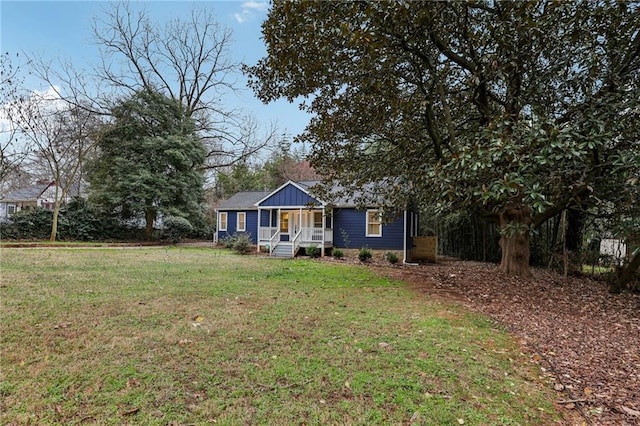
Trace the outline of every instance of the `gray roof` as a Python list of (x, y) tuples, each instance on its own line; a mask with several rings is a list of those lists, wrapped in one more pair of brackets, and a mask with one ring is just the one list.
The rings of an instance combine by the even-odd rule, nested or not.
[[(382, 204), (382, 200), (374, 184), (369, 184), (351, 194), (342, 186), (338, 184), (333, 184), (327, 197), (318, 196), (319, 194), (314, 193), (313, 187), (321, 183), (318, 179), (311, 181), (306, 181), (292, 182), (315, 198), (319, 200), (327, 202), (339, 208), (348, 208), (370, 206), (378, 206)], [(258, 208), (254, 205), (264, 198), (272, 194), (275, 191), (263, 191), (241, 192), (237, 193), (227, 200), (221, 202), (217, 209), (220, 210), (252, 210)]]
[[(383, 200), (376, 190), (375, 184), (369, 184), (352, 192), (348, 191), (345, 187), (337, 183), (334, 183), (326, 197), (321, 197), (326, 202), (340, 208), (348, 208), (369, 206), (372, 207), (381, 205)], [(308, 181), (297, 183), (304, 188), (313, 196), (318, 197), (314, 193), (313, 187), (322, 181)]]
[(22, 188), (18, 189), (7, 194), (0, 200), (3, 202), (14, 202), (29, 201), (33, 201), (37, 200), (40, 196), (52, 183), (46, 183), (44, 184), (40, 184), (34, 185), (30, 187)]
[(258, 209), (255, 205), (257, 202), (271, 193), (271, 191), (249, 191), (247, 192), (240, 192), (235, 194), (230, 198), (221, 202), (218, 206), (216, 210), (228, 210), (247, 209), (245, 210)]

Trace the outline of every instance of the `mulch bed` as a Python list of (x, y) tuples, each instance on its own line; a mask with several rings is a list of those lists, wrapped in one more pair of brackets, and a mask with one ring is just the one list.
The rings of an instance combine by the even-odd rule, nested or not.
[(534, 270), (531, 282), (498, 272), (496, 264), (444, 260), (434, 264), (411, 266), (389, 266), (377, 261), (372, 266), (381, 274), (410, 283), (417, 290), (429, 297), (436, 297), (461, 303), (473, 310), (489, 315), (520, 339), (524, 352), (549, 378), (549, 385), (557, 395), (557, 403), (575, 414), (580, 424), (595, 425), (640, 425), (640, 294), (625, 293), (618, 295), (609, 294), (605, 283), (582, 277), (565, 277), (547, 270)]

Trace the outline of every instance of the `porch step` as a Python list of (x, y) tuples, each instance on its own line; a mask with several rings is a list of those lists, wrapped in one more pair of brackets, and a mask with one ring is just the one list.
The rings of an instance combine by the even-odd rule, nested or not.
[(285, 258), (291, 258), (293, 257), (292, 253), (292, 249), (291, 245), (286, 245), (278, 244), (273, 250), (271, 254), (272, 257)]

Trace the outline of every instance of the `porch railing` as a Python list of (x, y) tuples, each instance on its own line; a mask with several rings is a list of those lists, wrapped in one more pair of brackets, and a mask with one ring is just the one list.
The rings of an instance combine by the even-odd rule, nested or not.
[(324, 239), (324, 241), (327, 243), (333, 243), (333, 229), (329, 228), (327, 228), (323, 231), (325, 232)]
[(302, 240), (301, 237), (303, 233), (302, 228), (301, 230), (297, 232), (292, 240), (292, 255), (295, 256)]
[(323, 229), (321, 228), (303, 227), (302, 230), (302, 240), (308, 242), (308, 241), (321, 242), (322, 240), (322, 235)]
[[(305, 242), (315, 242), (320, 243), (323, 241), (328, 242), (332, 242), (332, 234), (333, 234), (331, 229), (312, 227), (302, 227), (302, 240)], [(323, 237), (323, 232), (324, 234), (324, 240)]]
[[(300, 241), (305, 243), (312, 242), (320, 244), (323, 241), (327, 243), (333, 243), (333, 230), (330, 228), (308, 227), (303, 227), (298, 231), (296, 232), (296, 236)], [(280, 233), (278, 227), (260, 227), (258, 233), (260, 242), (268, 241), (271, 247), (279, 242)], [(323, 237), (323, 232), (324, 234), (324, 240)]]
[(262, 241), (270, 240), (273, 236), (277, 233), (278, 229), (277, 227), (260, 227), (259, 230), (259, 240)]
[(275, 233), (269, 239), (269, 254), (271, 255), (275, 247), (279, 241), (280, 239), (280, 233), (278, 229), (277, 228), (273, 228), (271, 229), (275, 229)]

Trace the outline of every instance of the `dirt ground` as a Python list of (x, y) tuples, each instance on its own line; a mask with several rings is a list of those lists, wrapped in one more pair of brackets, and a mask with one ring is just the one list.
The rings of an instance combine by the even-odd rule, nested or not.
[(374, 261), (372, 265), (380, 274), (407, 282), (426, 297), (438, 298), (461, 303), (471, 309), (488, 315), (502, 324), (519, 339), (523, 350), (548, 378), (549, 387), (557, 394), (556, 404), (570, 411), (569, 415), (579, 424), (592, 425), (640, 425), (640, 294), (610, 295), (604, 283), (586, 278), (564, 277), (548, 270), (533, 270), (533, 280), (526, 281), (500, 273), (496, 265), (452, 260), (440, 260), (437, 264), (392, 266), (381, 261)]

